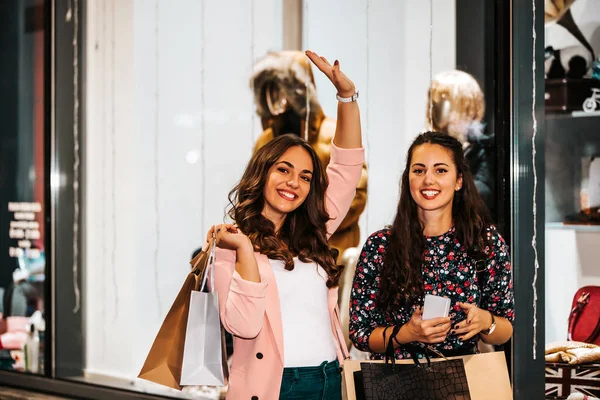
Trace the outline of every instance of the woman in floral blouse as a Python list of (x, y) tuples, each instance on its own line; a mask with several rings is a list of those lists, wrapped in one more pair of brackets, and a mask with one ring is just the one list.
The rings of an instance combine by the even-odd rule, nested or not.
[[(420, 359), (427, 346), (446, 356), (477, 353), (477, 339), (496, 345), (505, 343), (512, 336), (512, 323), (514, 315), (510, 257), (506, 243), (492, 224), (487, 210), (479, 195), (465, 161), (461, 144), (449, 135), (435, 132), (427, 132), (418, 136), (409, 149), (406, 167), (401, 180), (401, 195), (392, 227), (374, 233), (367, 239), (357, 264), (351, 295), (350, 318), (350, 338), (359, 350), (371, 352), (374, 359), (382, 358), (394, 326), (401, 326), (393, 342), (396, 358), (410, 358), (410, 349), (415, 349)], [(450, 317), (422, 320), (423, 298), (426, 293), (451, 298)]]

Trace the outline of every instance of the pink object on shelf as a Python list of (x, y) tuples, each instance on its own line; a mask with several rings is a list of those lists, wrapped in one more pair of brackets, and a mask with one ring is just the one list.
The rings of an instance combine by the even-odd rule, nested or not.
[(0, 335), (0, 348), (14, 350), (19, 350), (23, 349), (24, 344), (28, 336), (26, 332), (8, 332)]

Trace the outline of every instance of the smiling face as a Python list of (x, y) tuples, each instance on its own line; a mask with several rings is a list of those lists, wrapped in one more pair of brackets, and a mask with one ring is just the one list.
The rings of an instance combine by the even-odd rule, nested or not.
[(459, 190), (462, 186), (462, 176), (458, 175), (456, 166), (453, 160), (451, 151), (439, 145), (426, 143), (415, 148), (410, 161), (409, 183), (411, 196), (417, 205), (420, 216), (424, 213), (436, 211), (451, 215), (453, 202), (455, 191)]
[(306, 199), (310, 191), (313, 174), (313, 163), (310, 155), (306, 150), (299, 146), (289, 147), (268, 171), (268, 177), (263, 192), (265, 202), (262, 214), (267, 218), (274, 223), (276, 227), (280, 226), (285, 216), (289, 213), (297, 209)]

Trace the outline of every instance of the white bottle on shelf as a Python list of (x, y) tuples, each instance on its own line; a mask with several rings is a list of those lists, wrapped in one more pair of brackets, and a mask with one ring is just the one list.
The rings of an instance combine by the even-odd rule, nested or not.
[(36, 330), (39, 343), (38, 352), (38, 374), (44, 374), (45, 368), (44, 364), (45, 362), (45, 322), (43, 314), (41, 310), (36, 310), (30, 318), (30, 323), (34, 326)]
[(33, 373), (38, 373), (39, 369), (39, 336), (35, 324), (27, 324), (28, 336), (25, 342), (24, 346), (25, 366), (25, 371)]

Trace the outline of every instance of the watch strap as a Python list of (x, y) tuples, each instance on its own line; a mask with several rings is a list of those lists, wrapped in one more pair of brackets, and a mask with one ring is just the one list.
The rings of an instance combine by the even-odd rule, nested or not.
[(488, 335), (493, 332), (496, 326), (496, 322), (493, 313), (490, 312), (490, 314), (492, 318), (492, 322), (489, 328), (482, 330), (481, 333), (485, 335)]
[(336, 99), (339, 101), (344, 103), (353, 102), (357, 100), (359, 96), (359, 92), (357, 90), (352, 96), (348, 97), (342, 97), (338, 94), (336, 94)]

